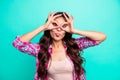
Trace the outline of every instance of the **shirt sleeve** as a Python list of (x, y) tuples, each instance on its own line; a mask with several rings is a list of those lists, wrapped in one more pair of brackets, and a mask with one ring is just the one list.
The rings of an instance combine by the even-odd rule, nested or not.
[(13, 46), (22, 52), (23, 52), (36, 57), (40, 49), (40, 48), (39, 44), (35, 43), (28, 42), (24, 42), (20, 40), (20, 36), (17, 36), (16, 38), (12, 43)]
[(86, 80), (86, 77), (84, 72), (83, 69), (80, 73), (81, 75), (80, 76), (80, 80)]
[(75, 38), (75, 41), (80, 49), (86, 49), (86, 48), (95, 46), (100, 44), (100, 42), (93, 40), (87, 37), (81, 37), (79, 38)]
[(86, 80), (86, 78), (84, 74), (81, 74), (80, 79), (81, 80)]

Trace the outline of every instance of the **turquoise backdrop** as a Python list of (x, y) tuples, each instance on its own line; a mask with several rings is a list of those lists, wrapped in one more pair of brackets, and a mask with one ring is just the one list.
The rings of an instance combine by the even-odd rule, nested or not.
[[(35, 29), (36, 28), (44, 24), (49, 12), (59, 11), (63, 11), (68, 12), (68, 13), (73, 15), (75, 19), (74, 23), (75, 27), (75, 28), (83, 30), (92, 30), (104, 32), (107, 36), (107, 38), (103, 43), (98, 46), (92, 47), (84, 50), (84, 54), (83, 55), (86, 59), (85, 67), (86, 71), (86, 76), (87, 80), (120, 80), (120, 36), (119, 38), (120, 30), (120, 0), (0, 0), (0, 80), (33, 80), (33, 79), (35, 72), (35, 58), (31, 56), (25, 54), (19, 51), (12, 46), (12, 42), (15, 38), (15, 36), (24, 34)], [(40, 37), (41, 37), (42, 33), (41, 33), (32, 40), (32, 42), (38, 42)], [(78, 37), (78, 35), (74, 35), (74, 37)]]

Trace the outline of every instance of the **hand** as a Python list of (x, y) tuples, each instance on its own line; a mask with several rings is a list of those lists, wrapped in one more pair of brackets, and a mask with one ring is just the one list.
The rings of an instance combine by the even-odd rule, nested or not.
[(70, 33), (74, 33), (74, 27), (73, 29), (74, 25), (73, 27), (74, 19), (74, 17), (68, 14), (68, 18), (64, 12), (63, 14), (64, 16), (67, 21), (66, 23), (67, 25), (61, 27), (62, 29), (63, 30)]
[(49, 13), (48, 19), (44, 26), (45, 30), (49, 30), (54, 29), (59, 27), (54, 27), (52, 24), (52, 23), (54, 20), (56, 18), (62, 15), (63, 14), (55, 15), (55, 16), (53, 15), (57, 12), (53, 13)]

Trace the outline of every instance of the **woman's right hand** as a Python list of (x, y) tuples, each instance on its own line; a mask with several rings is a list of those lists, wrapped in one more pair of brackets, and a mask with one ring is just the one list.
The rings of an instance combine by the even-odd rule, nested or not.
[(59, 27), (54, 27), (52, 23), (53, 21), (54, 23), (54, 19), (61, 16), (63, 14), (53, 15), (57, 12), (53, 13), (49, 13), (47, 22), (45, 23), (44, 28), (45, 30), (49, 30), (54, 29)]

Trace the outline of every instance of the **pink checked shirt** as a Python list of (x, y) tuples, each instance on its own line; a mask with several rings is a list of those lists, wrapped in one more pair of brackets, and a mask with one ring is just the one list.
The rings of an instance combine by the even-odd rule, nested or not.
[[(15, 40), (14, 40), (12, 44), (13, 44), (14, 47), (23, 52), (33, 56), (36, 58), (36, 72), (34, 78), (34, 80), (41, 80), (37, 78), (38, 76), (37, 70), (39, 62), (38, 58), (37, 58), (39, 50), (40, 50), (40, 48), (39, 44), (35, 43), (28, 42), (24, 42), (20, 40), (20, 36), (17, 36)], [(76, 38), (75, 41), (80, 49), (84, 49), (90, 47), (100, 44), (99, 42), (92, 40), (86, 37), (79, 37), (81, 38)], [(80, 76), (81, 80), (86, 80), (85, 76), (83, 72), (80, 73), (83, 75)], [(52, 54), (52, 47), (50, 46), (48, 51), (49, 51), (50, 54)], [(74, 79), (72, 80), (75, 80), (76, 75), (74, 71), (73, 73), (73, 77)], [(46, 80), (48, 79), (47, 77)]]

